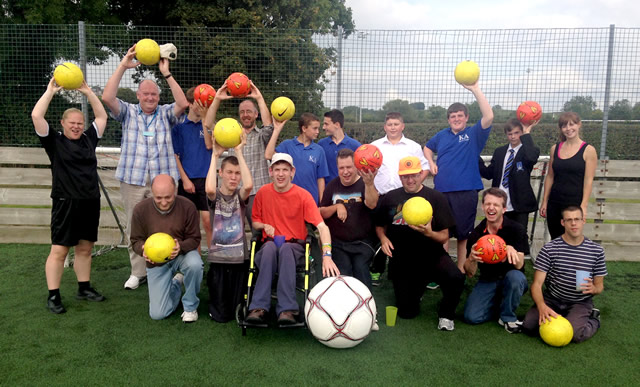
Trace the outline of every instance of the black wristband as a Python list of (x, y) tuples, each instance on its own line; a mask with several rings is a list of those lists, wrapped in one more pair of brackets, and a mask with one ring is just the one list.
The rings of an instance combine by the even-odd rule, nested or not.
[(173, 76), (172, 75), (171, 73), (163, 77), (166, 79), (168, 79)]

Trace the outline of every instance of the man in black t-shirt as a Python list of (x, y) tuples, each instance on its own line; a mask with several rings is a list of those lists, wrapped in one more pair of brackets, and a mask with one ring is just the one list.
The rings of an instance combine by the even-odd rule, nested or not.
[(376, 207), (379, 195), (374, 185), (373, 181), (377, 172), (361, 172), (356, 169), (354, 161), (354, 152), (350, 149), (346, 148), (339, 151), (337, 157), (338, 178), (331, 181), (326, 187), (321, 201), (319, 210), (331, 232), (333, 260), (342, 275), (352, 276), (364, 283), (371, 290), (371, 277), (369, 271), (369, 267), (375, 251), (375, 237), (371, 211)]
[[(520, 303), (521, 297), (528, 288), (527, 280), (524, 274), (524, 255), (529, 253), (526, 230), (521, 224), (504, 216), (506, 210), (507, 194), (499, 188), (493, 187), (484, 191), (482, 195), (482, 207), (486, 218), (475, 228), (468, 239), (467, 250), (467, 258), (464, 267), (468, 277), (472, 278), (480, 268), (480, 277), (466, 303), (464, 315), (465, 321), (471, 324), (479, 324), (494, 318), (495, 314), (499, 314), (498, 322), (509, 333), (521, 332), (522, 322), (518, 320), (515, 313)], [(479, 238), (489, 234), (499, 235), (507, 245), (507, 258), (502, 262), (495, 264), (484, 263), (473, 248)]]
[[(443, 295), (438, 312), (439, 320), (438, 329), (450, 331), (454, 330), (454, 315), (463, 290), (465, 277), (442, 246), (449, 238), (449, 229), (455, 226), (455, 222), (446, 199), (442, 193), (422, 185), (420, 159), (411, 155), (400, 160), (398, 173), (403, 187), (390, 191), (380, 199), (376, 220), (376, 233), (380, 240), (383, 252), (390, 257), (389, 266), (389, 275), (393, 283), (398, 314), (402, 318), (413, 318), (418, 315), (420, 302), (427, 283), (434, 281), (440, 285)], [(407, 224), (403, 219), (402, 206), (409, 199), (416, 196), (424, 197), (431, 204), (433, 211), (433, 218), (427, 224), (415, 226)]]

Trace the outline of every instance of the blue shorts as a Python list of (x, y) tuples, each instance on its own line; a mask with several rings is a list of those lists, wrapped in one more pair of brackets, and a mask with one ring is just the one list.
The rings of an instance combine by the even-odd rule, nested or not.
[(458, 240), (466, 240), (474, 229), (478, 202), (478, 192), (475, 190), (471, 190), (467, 191), (443, 192), (448, 202), (456, 223), (453, 234)]

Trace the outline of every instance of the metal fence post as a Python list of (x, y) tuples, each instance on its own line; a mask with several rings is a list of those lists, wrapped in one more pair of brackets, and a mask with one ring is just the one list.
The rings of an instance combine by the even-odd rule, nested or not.
[(342, 109), (341, 101), (342, 87), (342, 61), (343, 39), (343, 30), (341, 26), (339, 26), (337, 32), (338, 39), (337, 50), (337, 76), (336, 85), (337, 89), (336, 98), (336, 109)]
[(606, 74), (605, 95), (603, 111), (603, 121), (599, 159), (604, 160), (606, 156), (606, 147), (608, 123), (609, 105), (611, 84), (612, 68), (612, 63), (614, 44), (615, 25), (611, 24), (610, 27), (609, 38), (608, 53), (607, 70)]
[[(79, 60), (79, 64), (82, 71), (84, 75), (86, 81), (87, 74), (86, 53), (86, 44), (85, 23), (82, 21), (78, 21), (78, 38)], [(82, 95), (81, 109), (83, 113), (84, 117), (85, 123), (89, 123), (88, 104), (88, 100), (86, 96)]]

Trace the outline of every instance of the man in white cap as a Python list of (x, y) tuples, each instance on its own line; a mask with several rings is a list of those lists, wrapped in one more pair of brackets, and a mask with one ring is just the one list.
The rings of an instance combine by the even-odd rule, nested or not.
[[(278, 323), (284, 325), (298, 322), (299, 309), (295, 294), (295, 283), (296, 263), (303, 259), (305, 241), (307, 234), (306, 222), (315, 226), (319, 231), (323, 254), (322, 259), (323, 276), (335, 276), (340, 274), (331, 257), (331, 239), (329, 230), (325, 223), (313, 198), (309, 192), (292, 183), (295, 169), (291, 155), (283, 153), (274, 153), (269, 171), (273, 183), (265, 185), (256, 193), (252, 215), (253, 228), (262, 232), (262, 239), (264, 243), (256, 255), (255, 260), (259, 273), (247, 317), (249, 323), (263, 324), (271, 305), (271, 289), (274, 276), (278, 273), (276, 312), (278, 316)], [(277, 247), (274, 236), (284, 237), (284, 243)]]

